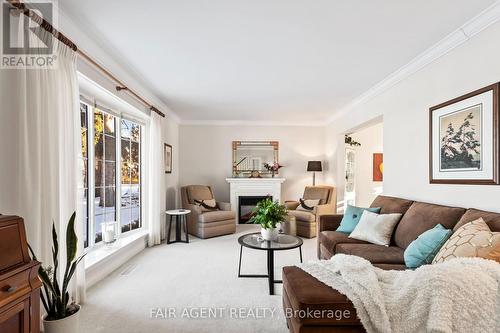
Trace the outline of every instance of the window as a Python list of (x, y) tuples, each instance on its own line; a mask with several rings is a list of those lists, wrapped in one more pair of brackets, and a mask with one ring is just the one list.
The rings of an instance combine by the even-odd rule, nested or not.
[(94, 178), (95, 182), (94, 195), (94, 226), (95, 244), (102, 240), (101, 224), (105, 222), (112, 222), (117, 220), (116, 215), (116, 133), (116, 118), (96, 108), (94, 110)]
[(141, 205), (140, 164), (140, 151), (141, 129), (139, 125), (127, 120), (121, 120), (121, 225), (122, 232), (136, 229), (141, 227)]
[[(82, 101), (81, 105), (82, 133), (82, 160), (84, 164), (84, 177), (83, 200), (86, 207), (82, 217), (85, 224), (85, 247), (91, 246), (102, 241), (102, 224), (106, 222), (117, 222), (120, 227), (117, 232), (122, 233), (137, 229), (142, 226), (141, 212), (141, 152), (142, 126), (136, 123), (113, 115), (99, 108), (93, 107)], [(88, 149), (90, 143), (93, 149)], [(93, 124), (89, 129), (88, 124)], [(93, 194), (89, 199), (89, 193)], [(90, 169), (94, 173), (89, 173)]]

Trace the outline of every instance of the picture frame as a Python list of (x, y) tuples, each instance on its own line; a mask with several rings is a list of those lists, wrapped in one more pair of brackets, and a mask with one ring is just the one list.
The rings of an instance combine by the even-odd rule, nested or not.
[(431, 184), (499, 185), (499, 132), (500, 128), (499, 107), (499, 100), (500, 83), (496, 83), (432, 107), (429, 110), (429, 178)]
[(173, 150), (172, 146), (166, 143), (164, 145), (164, 163), (165, 173), (167, 174), (171, 174), (172, 172), (173, 167), (172, 166), (172, 160)]
[(373, 176), (372, 180), (375, 182), (382, 182), (383, 180), (383, 153), (373, 153)]

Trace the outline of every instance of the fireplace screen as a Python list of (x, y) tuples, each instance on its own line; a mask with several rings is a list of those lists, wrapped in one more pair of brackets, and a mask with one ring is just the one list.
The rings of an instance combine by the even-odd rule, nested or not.
[(258, 202), (267, 198), (273, 199), (272, 198), (272, 196), (239, 196), (238, 205), (238, 209), (239, 215), (238, 220), (239, 224), (244, 224), (248, 222), (252, 216), (252, 212), (256, 206)]

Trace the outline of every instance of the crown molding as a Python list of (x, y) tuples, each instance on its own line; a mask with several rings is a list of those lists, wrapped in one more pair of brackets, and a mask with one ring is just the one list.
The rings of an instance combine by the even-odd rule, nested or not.
[(416, 57), (407, 64), (397, 70), (384, 79), (361, 95), (356, 98), (329, 118), (327, 123), (331, 123), (356, 107), (365, 103), (386, 91), (395, 85), (448, 53), (488, 27), (500, 20), (500, 1), (496, 1), (486, 9), (431, 47)]
[(193, 126), (289, 126), (316, 127), (325, 127), (325, 121), (311, 121), (307, 122), (301, 121), (260, 121), (238, 120), (181, 120), (180, 125)]

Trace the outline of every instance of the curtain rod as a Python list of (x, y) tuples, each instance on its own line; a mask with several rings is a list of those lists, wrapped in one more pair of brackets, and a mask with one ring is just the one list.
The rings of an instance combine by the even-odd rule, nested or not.
[(94, 66), (106, 76), (117, 84), (116, 89), (118, 91), (124, 90), (134, 97), (146, 106), (152, 111), (165, 118), (165, 114), (163, 113), (135, 92), (127, 87), (127, 86), (106, 69), (77, 47), (77, 45), (67, 37), (55, 28), (47, 21), (41, 17), (35, 12), (27, 7), (24, 3), (17, 0), (6, 0), (11, 6), (23, 12), (23, 14), (39, 24), (43, 29), (50, 33), (61, 42), (72, 49), (74, 51), (82, 58), (90, 64)]

